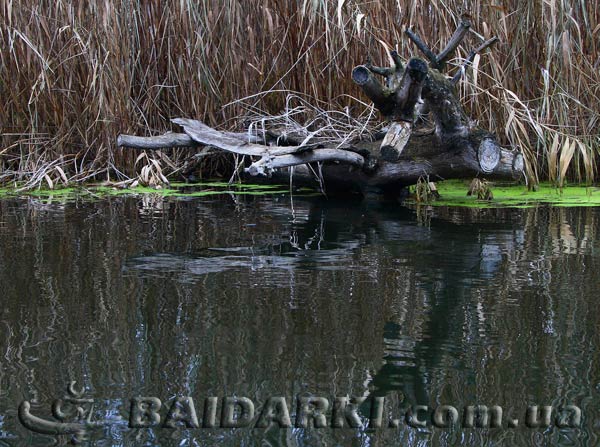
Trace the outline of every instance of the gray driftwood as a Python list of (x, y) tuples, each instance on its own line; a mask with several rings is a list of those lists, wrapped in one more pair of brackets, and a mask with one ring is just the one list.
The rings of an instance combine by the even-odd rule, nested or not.
[[(287, 136), (272, 130), (249, 134), (218, 131), (199, 121), (183, 118), (171, 120), (183, 128), (183, 133), (169, 133), (154, 137), (119, 136), (117, 143), (121, 146), (142, 149), (160, 149), (168, 147), (189, 147), (208, 146), (247, 157), (246, 172), (254, 176), (273, 176), (290, 175), (286, 168), (298, 166), (293, 172), (296, 179), (307, 180), (318, 170), (301, 168), (311, 163), (321, 163), (320, 173), (327, 186), (392, 189), (414, 184), (421, 179), (429, 181), (454, 178), (469, 178), (481, 176), (490, 179), (517, 179), (523, 175), (523, 158), (522, 153), (501, 148), (494, 135), (473, 125), (465, 113), (456, 94), (454, 85), (460, 78), (477, 53), (491, 46), (497, 39), (490, 39), (471, 52), (455, 76), (451, 79), (440, 72), (470, 29), (470, 23), (463, 21), (442, 51), (436, 55), (413, 31), (407, 30), (406, 34), (424, 54), (429, 64), (418, 58), (411, 59), (405, 65), (396, 52), (391, 51), (392, 67), (375, 67), (368, 63), (356, 67), (352, 73), (352, 78), (381, 113), (391, 123), (382, 141), (355, 141), (341, 146), (324, 142), (313, 143), (309, 137)], [(418, 125), (424, 117), (433, 122), (433, 129), (429, 132), (418, 131)], [(384, 82), (380, 82), (376, 76), (383, 76)]]

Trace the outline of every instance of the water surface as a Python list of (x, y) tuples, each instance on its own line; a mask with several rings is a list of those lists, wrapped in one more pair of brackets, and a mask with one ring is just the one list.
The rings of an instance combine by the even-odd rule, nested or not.
[[(0, 202), (0, 445), (52, 445), (53, 438), (34, 434), (18, 424), (17, 409), (21, 400), (31, 401), (33, 413), (51, 420), (50, 406), (72, 380), (95, 400), (94, 418), (108, 420), (111, 425), (91, 432), (88, 445), (106, 446), (235, 445), (378, 445), (598, 445), (600, 373), (598, 286), (600, 282), (600, 211), (595, 208), (540, 208), (516, 210), (412, 209), (376, 200), (361, 202), (273, 197), (236, 197), (225, 195), (189, 200), (148, 196), (85, 200), (5, 199)], [(131, 429), (126, 425), (131, 397), (156, 396), (168, 406), (176, 396), (192, 396), (201, 420), (205, 397), (246, 396), (255, 402), (258, 413), (269, 396), (286, 396), (293, 422), (297, 396), (352, 396), (385, 397), (385, 428), (303, 429)], [(470, 404), (501, 405), (506, 415), (522, 420), (518, 428), (436, 428), (388, 427), (388, 420), (402, 417), (401, 407), (419, 404), (434, 408), (446, 403), (461, 411)], [(528, 404), (562, 406), (570, 403), (582, 409), (581, 428), (525, 428), (524, 415)], [(365, 403), (358, 412), (366, 420), (370, 413)]]

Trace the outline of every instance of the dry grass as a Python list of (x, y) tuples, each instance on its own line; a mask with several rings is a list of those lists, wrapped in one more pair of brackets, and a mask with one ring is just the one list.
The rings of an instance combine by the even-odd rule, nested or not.
[[(456, 66), (481, 39), (497, 35), (501, 42), (476, 60), (460, 90), (473, 117), (499, 135), (505, 144), (518, 145), (525, 151), (527, 172), (532, 180), (548, 178), (562, 185), (566, 178), (589, 183), (597, 179), (596, 157), (600, 144), (600, 4), (583, 0), (545, 0), (541, 2), (472, 2), (472, 10), (463, 11), (463, 2), (392, 1), (366, 2), (349, 0), (323, 1), (266, 0), (261, 2), (216, 1), (92, 0), (85, 2), (37, 0), (0, 0), (0, 122), (0, 181), (23, 182), (29, 186), (97, 178), (117, 180), (140, 177), (143, 163), (135, 163), (139, 153), (114, 148), (117, 133), (154, 134), (169, 130), (169, 118), (179, 116), (199, 118), (214, 126), (237, 127), (259, 110), (277, 115), (284, 109), (291, 91), (299, 101), (291, 107), (297, 111), (308, 104), (323, 110), (339, 110), (344, 126), (363, 125), (372, 110), (355, 98), (363, 97), (349, 79), (352, 67), (371, 55), (375, 63), (387, 63), (385, 49), (395, 47), (404, 58), (418, 53), (401, 34), (407, 26), (418, 32), (436, 50), (448, 41), (462, 13), (469, 12), (475, 33), (470, 33), (453, 62)], [(169, 153), (170, 164), (158, 158), (164, 176), (176, 171), (186, 153), (180, 150)], [(299, 113), (297, 119), (311, 119)]]

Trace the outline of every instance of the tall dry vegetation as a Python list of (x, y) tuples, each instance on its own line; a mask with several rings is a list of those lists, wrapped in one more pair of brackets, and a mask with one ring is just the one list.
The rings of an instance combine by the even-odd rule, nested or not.
[[(0, 99), (0, 181), (42, 182), (83, 181), (92, 175), (113, 178), (134, 173), (136, 154), (114, 148), (117, 133), (154, 134), (168, 130), (170, 117), (185, 116), (202, 119), (212, 125), (234, 127), (249, 110), (277, 113), (295, 101), (288, 93), (330, 110), (347, 110), (356, 117), (365, 113), (366, 103), (348, 78), (353, 66), (363, 62), (369, 53), (377, 64), (387, 62), (385, 49), (395, 47), (405, 59), (418, 53), (401, 33), (406, 26), (415, 29), (434, 49), (445, 45), (463, 13), (469, 13), (475, 33), (470, 33), (453, 62), (457, 65), (482, 38), (499, 37), (501, 42), (480, 57), (459, 89), (472, 116), (498, 134), (505, 144), (518, 145), (525, 151), (529, 178), (563, 182), (565, 178), (589, 182), (597, 178), (596, 157), (600, 144), (600, 4), (583, 0), (542, 0), (531, 2), (508, 0), (473, 1), (466, 11), (462, 1), (439, 2), (395, 0), (377, 2), (309, 0), (222, 1), (93, 0), (87, 1), (37, 0), (0, 0)], [(173, 168), (182, 150), (160, 160), (164, 166)]]

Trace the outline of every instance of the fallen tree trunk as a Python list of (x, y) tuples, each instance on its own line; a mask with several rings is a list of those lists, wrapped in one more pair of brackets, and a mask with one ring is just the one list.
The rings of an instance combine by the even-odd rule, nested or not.
[[(323, 182), (331, 189), (352, 189), (358, 192), (373, 188), (390, 191), (416, 184), (420, 180), (433, 182), (449, 179), (470, 179), (484, 176), (490, 180), (519, 180), (523, 174), (522, 157), (520, 153), (498, 148), (496, 167), (484, 174), (480, 164), (481, 151), (485, 152), (489, 141), (485, 134), (481, 134), (465, 144), (458, 145), (450, 149), (436, 145), (434, 135), (413, 136), (399, 160), (393, 163), (379, 160), (375, 169), (370, 172), (340, 163), (324, 166), (322, 170)], [(291, 176), (293, 181), (299, 184), (315, 184), (314, 174), (310, 169), (297, 167), (292, 171), (288, 171), (277, 176), (276, 180), (282, 181)], [(357, 146), (376, 150), (379, 145), (379, 141)], [(423, 151), (424, 146), (428, 149)]]
[[(321, 170), (326, 181), (344, 184), (354, 184), (360, 189), (367, 187), (400, 187), (415, 184), (420, 178), (434, 181), (455, 178), (471, 178), (484, 175), (489, 179), (517, 179), (523, 174), (522, 154), (500, 148), (491, 134), (484, 132), (473, 132), (467, 138), (455, 137), (453, 141), (440, 142), (434, 133), (426, 135), (413, 135), (400, 156), (394, 163), (379, 159), (382, 141), (354, 143), (353, 150), (329, 148), (308, 148), (299, 146), (275, 147), (251, 143), (256, 140), (245, 137), (234, 138), (193, 120), (176, 121), (185, 124), (185, 129), (203, 144), (241, 155), (260, 157), (245, 169), (249, 175), (269, 175), (278, 169), (315, 162), (329, 162)], [(163, 148), (164, 136), (143, 138), (143, 147)], [(169, 134), (172, 141), (186, 141), (187, 134)], [(375, 160), (375, 166), (367, 169), (368, 158)], [(130, 137), (126, 135), (120, 142), (128, 142)], [(303, 170), (297, 170), (297, 177), (301, 178)], [(134, 137), (136, 144), (141, 137)], [(309, 179), (302, 179), (304, 183)], [(364, 157), (361, 153), (369, 155)]]
[[(249, 133), (220, 132), (199, 121), (182, 118), (171, 120), (183, 128), (184, 133), (170, 133), (155, 137), (119, 136), (118, 145), (142, 149), (159, 149), (167, 147), (187, 147), (208, 146), (247, 157), (246, 173), (253, 176), (280, 177), (287, 174), (303, 182), (315, 179), (315, 173), (319, 173), (319, 184), (328, 188), (338, 186), (362, 190), (373, 187), (389, 190), (398, 189), (422, 181), (433, 181), (454, 178), (518, 179), (523, 175), (523, 154), (501, 148), (493, 135), (475, 127), (466, 115), (454, 91), (454, 86), (464, 71), (464, 67), (452, 78), (448, 78), (440, 72), (469, 30), (470, 24), (463, 21), (443, 51), (438, 56), (426, 46), (417, 35), (408, 30), (407, 34), (429, 60), (429, 68), (423, 60), (412, 58), (405, 66), (396, 52), (390, 54), (394, 63), (392, 67), (374, 67), (369, 63), (357, 66), (352, 73), (352, 78), (363, 90), (386, 119), (392, 121), (382, 141), (355, 141), (340, 143), (323, 141), (313, 142), (311, 133), (290, 138), (268, 131)], [(425, 132), (416, 125), (419, 114), (428, 116), (436, 127)], [(482, 51), (494, 43), (496, 39), (490, 39), (470, 53), (465, 65), (469, 64), (477, 51)], [(306, 164), (319, 163), (319, 169), (307, 169)], [(374, 75), (384, 76), (386, 82), (382, 85)]]

